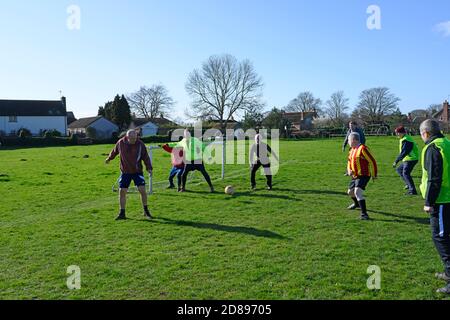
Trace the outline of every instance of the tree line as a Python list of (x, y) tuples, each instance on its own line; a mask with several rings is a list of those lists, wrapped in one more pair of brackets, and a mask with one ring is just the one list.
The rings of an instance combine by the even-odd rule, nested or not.
[[(386, 87), (378, 87), (365, 90), (360, 93), (357, 105), (351, 110), (349, 99), (342, 90), (336, 91), (324, 102), (309, 91), (301, 92), (284, 107), (280, 108), (274, 108), (269, 112), (264, 112), (266, 105), (263, 99), (262, 91), (264, 86), (263, 80), (257, 73), (250, 60), (239, 61), (233, 55), (215, 55), (208, 58), (201, 66), (190, 73), (184, 88), (192, 100), (191, 107), (185, 110), (185, 115), (192, 120), (213, 121), (218, 123), (221, 129), (226, 129), (231, 120), (242, 120), (245, 128), (254, 128), (260, 126), (284, 128), (290, 124), (281, 116), (285, 112), (312, 112), (318, 117), (328, 122), (330, 126), (342, 126), (350, 119), (359, 120), (364, 123), (373, 124), (383, 123), (387, 117), (402, 117), (399, 107), (400, 99)], [(160, 117), (170, 117), (174, 107), (175, 102), (164, 85), (158, 84), (149, 87), (143, 86), (126, 97), (117, 95), (114, 100), (99, 108), (98, 114), (104, 116), (114, 122), (122, 129), (127, 128), (131, 121), (133, 112), (136, 117), (143, 117), (151, 120)], [(430, 114), (439, 110), (439, 106), (435, 104), (431, 106), (424, 112)]]

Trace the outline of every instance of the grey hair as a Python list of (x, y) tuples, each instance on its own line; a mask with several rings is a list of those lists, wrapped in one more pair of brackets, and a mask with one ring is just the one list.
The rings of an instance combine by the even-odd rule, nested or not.
[(355, 140), (359, 142), (361, 141), (360, 138), (360, 134), (356, 132), (352, 132), (349, 136), (349, 141), (351, 140)]
[(420, 126), (420, 132), (426, 132), (433, 136), (438, 134), (441, 133), (440, 125), (438, 121), (430, 119), (423, 121), (422, 124)]
[(132, 129), (133, 130), (128, 130), (126, 135), (129, 136), (134, 133), (135, 134), (137, 134), (136, 130)]

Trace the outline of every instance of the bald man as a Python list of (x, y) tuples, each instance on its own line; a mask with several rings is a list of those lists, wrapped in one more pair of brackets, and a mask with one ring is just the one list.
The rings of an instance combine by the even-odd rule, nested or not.
[(127, 132), (126, 136), (118, 141), (115, 147), (111, 152), (105, 162), (108, 164), (120, 154), (120, 165), (121, 175), (119, 183), (120, 191), (119, 202), (120, 200), (120, 212), (116, 220), (126, 220), (126, 204), (128, 190), (132, 180), (140, 192), (142, 204), (144, 209), (144, 217), (147, 219), (152, 219), (147, 202), (146, 183), (143, 171), (142, 161), (143, 161), (149, 174), (152, 174), (152, 164), (144, 142), (138, 139), (137, 131), (131, 130)]

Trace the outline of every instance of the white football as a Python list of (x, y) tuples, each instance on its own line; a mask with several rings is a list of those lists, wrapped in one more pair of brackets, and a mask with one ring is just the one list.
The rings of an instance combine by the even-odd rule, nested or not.
[(225, 189), (225, 193), (228, 195), (233, 195), (235, 192), (235, 190), (233, 186), (227, 186)]

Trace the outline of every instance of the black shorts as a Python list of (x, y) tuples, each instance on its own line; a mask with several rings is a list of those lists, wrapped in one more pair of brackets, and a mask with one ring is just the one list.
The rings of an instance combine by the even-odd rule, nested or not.
[(353, 179), (349, 185), (349, 189), (359, 188), (363, 190), (365, 190), (367, 186), (370, 181), (371, 177), (368, 177), (364, 176), (362, 177), (358, 177), (357, 179)]
[(145, 178), (143, 173), (133, 174), (126, 174), (122, 173), (122, 174), (119, 181), (119, 187), (122, 189), (127, 189), (130, 187), (131, 181), (134, 181), (136, 187), (145, 186), (146, 184)]

